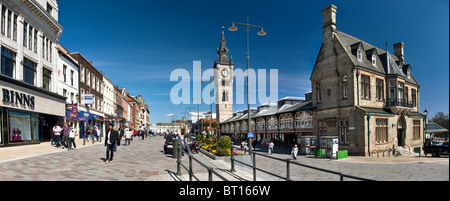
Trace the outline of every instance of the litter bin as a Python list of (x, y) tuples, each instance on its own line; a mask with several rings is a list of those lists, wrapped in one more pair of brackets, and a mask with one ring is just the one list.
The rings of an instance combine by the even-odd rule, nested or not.
[(317, 148), (315, 150), (315, 156), (318, 157), (324, 157), (325, 155), (325, 149), (321, 149)]
[(348, 157), (348, 151), (346, 150), (340, 150), (342, 151), (338, 151), (337, 154), (337, 159), (339, 160), (340, 159), (344, 159)]
[(181, 141), (180, 139), (175, 139), (173, 142), (173, 151), (172, 149), (173, 158), (177, 158), (178, 160), (178, 157), (181, 157), (181, 153), (180, 151), (180, 156), (178, 156), (178, 147), (180, 147), (180, 150), (182, 148)]

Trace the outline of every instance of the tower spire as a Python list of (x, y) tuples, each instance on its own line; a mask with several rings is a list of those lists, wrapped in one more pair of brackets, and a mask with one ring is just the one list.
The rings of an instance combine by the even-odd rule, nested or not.
[(229, 55), (229, 51), (226, 46), (226, 42), (223, 30), (222, 33), (220, 44), (218, 49), (217, 50), (218, 55), (217, 59), (217, 63), (219, 64), (223, 64), (228, 65), (233, 64), (230, 62)]

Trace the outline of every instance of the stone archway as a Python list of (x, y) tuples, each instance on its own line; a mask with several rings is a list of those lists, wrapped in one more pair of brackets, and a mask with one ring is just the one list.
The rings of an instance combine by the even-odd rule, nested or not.
[(397, 132), (398, 146), (404, 147), (403, 146), (405, 145), (406, 135), (406, 126), (407, 128), (405, 116), (403, 114), (398, 118), (397, 125)]

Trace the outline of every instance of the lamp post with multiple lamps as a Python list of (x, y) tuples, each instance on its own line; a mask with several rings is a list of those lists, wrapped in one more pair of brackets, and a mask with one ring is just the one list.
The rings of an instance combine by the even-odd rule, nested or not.
[[(248, 124), (248, 133), (251, 133), (251, 122), (250, 111), (249, 84), (249, 36), (250, 28), (258, 28), (261, 30), (260, 31), (256, 33), (261, 36), (263, 36), (267, 34), (263, 29), (263, 27), (249, 24), (249, 20), (247, 15), (247, 23), (242, 23), (232, 22), (231, 26), (227, 29), (230, 31), (236, 31), (238, 28), (234, 25), (238, 25), (243, 26), (246, 28), (247, 49), (246, 53), (247, 67), (247, 106)], [(251, 137), (248, 137), (249, 150), (250, 149), (251, 151), (252, 146), (251, 141)]]

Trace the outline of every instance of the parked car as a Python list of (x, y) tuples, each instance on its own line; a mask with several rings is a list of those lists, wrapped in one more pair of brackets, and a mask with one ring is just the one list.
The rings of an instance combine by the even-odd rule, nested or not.
[(436, 143), (438, 142), (426, 143), (425, 144), (423, 148), (425, 155), (425, 156), (429, 153), (433, 154), (432, 155), (432, 157), (439, 157), (443, 154), (449, 154), (449, 143), (448, 141), (443, 143), (442, 142)]

